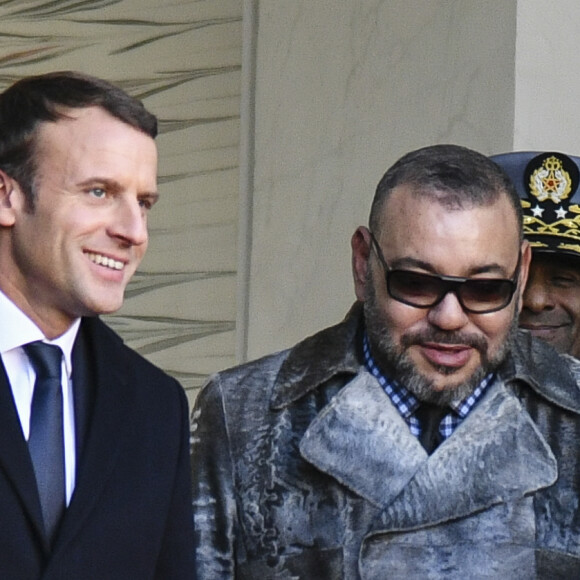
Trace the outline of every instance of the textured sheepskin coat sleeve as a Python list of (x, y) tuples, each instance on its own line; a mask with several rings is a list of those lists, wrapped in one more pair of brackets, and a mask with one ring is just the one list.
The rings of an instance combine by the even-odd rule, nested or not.
[(522, 333), (501, 375), (457, 431), (428, 457), (374, 378), (362, 367), (357, 351), (361, 306), (356, 304), (343, 323), (309, 338), (292, 349), (213, 376), (200, 394), (192, 415), (194, 501), (198, 579), (287, 580), (484, 579), (580, 578), (580, 511), (579, 500), (580, 392), (577, 381), (580, 364)]

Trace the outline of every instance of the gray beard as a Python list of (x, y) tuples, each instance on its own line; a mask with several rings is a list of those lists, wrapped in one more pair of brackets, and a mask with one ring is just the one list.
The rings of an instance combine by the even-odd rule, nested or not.
[[(505, 340), (496, 354), (490, 359), (488, 355), (488, 342), (483, 336), (456, 332), (450, 332), (434, 329), (402, 336), (400, 347), (396, 344), (391, 332), (383, 320), (383, 315), (377, 303), (376, 294), (371, 279), (367, 279), (367, 295), (364, 304), (365, 323), (372, 354), (376, 362), (389, 378), (395, 380), (407, 389), (421, 401), (443, 406), (455, 402), (461, 401), (470, 395), (488, 374), (496, 371), (506, 359), (512, 348), (517, 331), (518, 319), (515, 313)], [(436, 342), (444, 344), (466, 344), (478, 350), (481, 358), (481, 366), (471, 375), (467, 381), (454, 387), (435, 391), (433, 381), (419, 372), (406, 352), (408, 346), (424, 342)], [(445, 375), (451, 375), (458, 370), (454, 367), (439, 366), (436, 370)]]

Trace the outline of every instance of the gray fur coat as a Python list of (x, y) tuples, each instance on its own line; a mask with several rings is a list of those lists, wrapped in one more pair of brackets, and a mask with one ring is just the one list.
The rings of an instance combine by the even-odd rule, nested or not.
[(511, 360), (471, 414), (433, 454), (428, 457), (376, 380), (365, 370), (357, 351), (361, 306), (356, 304), (343, 323), (325, 330), (290, 349), (213, 376), (203, 390), (192, 413), (194, 503), (199, 580), (287, 580), (484, 579), (580, 578), (580, 392), (575, 377), (580, 375), (580, 364), (521, 332)]

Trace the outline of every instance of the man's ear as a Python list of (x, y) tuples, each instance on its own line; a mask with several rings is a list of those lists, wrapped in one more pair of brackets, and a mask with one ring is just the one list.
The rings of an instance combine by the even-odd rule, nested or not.
[(3, 171), (0, 169), (0, 226), (11, 227), (15, 222), (16, 213), (14, 210), (14, 198), (13, 193), (16, 187), (18, 187), (17, 183)]
[(355, 293), (358, 300), (364, 302), (366, 298), (366, 291), (368, 264), (371, 248), (371, 238), (369, 230), (363, 226), (359, 226), (351, 238), (352, 258), (352, 265)]

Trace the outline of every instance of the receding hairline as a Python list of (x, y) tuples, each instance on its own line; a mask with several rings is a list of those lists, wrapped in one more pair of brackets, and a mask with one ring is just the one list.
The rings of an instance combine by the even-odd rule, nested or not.
[(523, 215), (519, 197), (512, 182), (502, 167), (486, 156), (474, 150), (456, 144), (438, 144), (425, 147), (409, 152), (395, 162), (382, 177), (377, 186), (370, 211), (369, 222), (371, 229), (379, 227), (383, 220), (383, 206), (395, 188), (405, 185), (410, 189), (450, 208), (465, 208), (494, 203), (501, 194), (505, 194), (518, 219), (517, 227), (520, 239), (523, 239)]
[(375, 235), (379, 235), (384, 227), (388, 225), (389, 221), (396, 219), (396, 216), (390, 215), (388, 202), (395, 195), (405, 190), (404, 194), (418, 200), (423, 199), (430, 203), (437, 204), (450, 212), (459, 211), (467, 211), (478, 208), (489, 207), (500, 203), (504, 199), (512, 211), (515, 227), (519, 232), (520, 241), (523, 241), (522, 224), (520, 215), (514, 206), (509, 192), (503, 188), (489, 189), (485, 198), (476, 199), (462, 195), (461, 190), (441, 188), (431, 185), (426, 185), (409, 182), (407, 183), (399, 183), (385, 194), (373, 202), (373, 206), (369, 220), (369, 228)]

